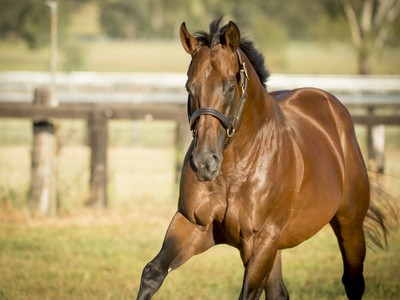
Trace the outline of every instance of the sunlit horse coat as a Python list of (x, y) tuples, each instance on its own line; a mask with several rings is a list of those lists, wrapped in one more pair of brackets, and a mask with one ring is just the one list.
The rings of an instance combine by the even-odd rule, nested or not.
[(337, 236), (344, 263), (343, 282), (349, 299), (361, 299), (364, 290), (363, 265), (366, 250), (363, 227), (364, 218), (369, 207), (370, 193), (367, 171), (357, 142), (352, 121), (348, 111), (333, 95), (321, 90), (308, 88), (269, 93), (264, 86), (268, 73), (264, 67), (263, 58), (249, 41), (241, 39), (237, 26), (233, 22), (221, 27), (219, 18), (210, 25), (210, 33), (189, 34), (184, 22), (179, 30), (183, 48), (192, 56), (186, 87), (189, 94), (189, 115), (194, 137), (186, 155), (182, 171), (178, 209), (169, 226), (161, 251), (144, 269), (138, 299), (149, 299), (158, 290), (167, 274), (181, 265), (194, 255), (202, 253), (214, 245), (224, 243), (239, 248), (245, 269), (244, 278), (240, 299), (258, 299), (264, 290), (268, 299), (285, 299), (289, 296), (282, 280), (280, 250), (296, 246), (315, 234), (329, 222)]

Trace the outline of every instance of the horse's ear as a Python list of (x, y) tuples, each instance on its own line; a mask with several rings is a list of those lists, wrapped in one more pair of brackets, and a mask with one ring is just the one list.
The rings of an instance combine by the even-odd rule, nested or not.
[(223, 44), (227, 47), (229, 51), (234, 52), (239, 47), (240, 43), (240, 32), (237, 26), (234, 22), (230, 21), (224, 35), (224, 39)]
[(197, 40), (190, 34), (186, 27), (186, 26), (185, 22), (183, 22), (180, 28), (180, 38), (182, 45), (186, 52), (193, 56), (194, 53), (199, 44)]

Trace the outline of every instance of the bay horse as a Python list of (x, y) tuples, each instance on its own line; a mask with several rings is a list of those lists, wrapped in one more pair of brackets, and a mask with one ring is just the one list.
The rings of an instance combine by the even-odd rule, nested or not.
[(288, 299), (289, 295), (282, 278), (281, 261), (281, 250), (294, 247), (313, 236), (329, 222), (335, 233), (343, 259), (344, 273), (342, 279), (348, 299), (361, 299), (364, 291), (363, 265), (366, 253), (366, 247), (363, 223), (370, 205), (370, 190), (367, 170), (356, 137), (353, 123), (350, 114), (337, 98), (325, 91), (312, 88), (306, 88), (268, 93), (265, 83), (270, 75), (264, 66), (264, 59), (249, 39), (242, 38), (236, 24), (231, 22), (221, 27), (222, 17), (210, 23), (210, 33), (202, 32), (191, 34), (183, 22), (180, 28), (180, 38), (183, 47), (192, 59), (188, 72), (186, 87), (188, 94), (188, 114), (193, 140), (185, 157), (181, 176), (178, 208), (169, 226), (160, 252), (143, 270), (138, 299), (150, 299), (160, 287), (167, 274), (180, 266), (192, 257), (218, 244), (227, 244), (239, 249), (245, 269), (240, 299), (259, 299), (264, 290), (268, 299)]

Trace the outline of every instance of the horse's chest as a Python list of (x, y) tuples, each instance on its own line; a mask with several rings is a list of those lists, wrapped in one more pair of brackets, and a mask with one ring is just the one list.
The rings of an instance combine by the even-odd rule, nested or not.
[(244, 187), (237, 193), (231, 194), (227, 199), (227, 204), (224, 222), (224, 226), (228, 240), (234, 243), (239, 243), (244, 240), (248, 239), (261, 228), (266, 219), (266, 206), (262, 204), (263, 197), (258, 197), (261, 192), (255, 190), (249, 191)]
[(225, 230), (225, 234), (228, 241), (233, 244), (240, 244), (244, 240), (248, 239), (252, 235), (254, 231), (250, 216), (248, 212), (241, 204), (237, 203), (238, 204), (233, 204), (228, 206), (223, 224)]
[(291, 205), (293, 198), (293, 187), (285, 182), (277, 183), (272, 180), (268, 180), (269, 176), (260, 176), (255, 179), (247, 181), (237, 189), (232, 189), (227, 195), (227, 202), (224, 222), (224, 226), (228, 240), (232, 243), (238, 244), (249, 240), (255, 234), (267, 228), (267, 225), (277, 226), (278, 228), (283, 227), (289, 217), (291, 210)]

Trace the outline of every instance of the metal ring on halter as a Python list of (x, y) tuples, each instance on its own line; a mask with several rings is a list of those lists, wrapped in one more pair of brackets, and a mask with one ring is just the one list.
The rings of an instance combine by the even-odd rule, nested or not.
[(226, 130), (227, 136), (228, 138), (232, 138), (234, 135), (236, 131), (235, 128), (227, 128)]

